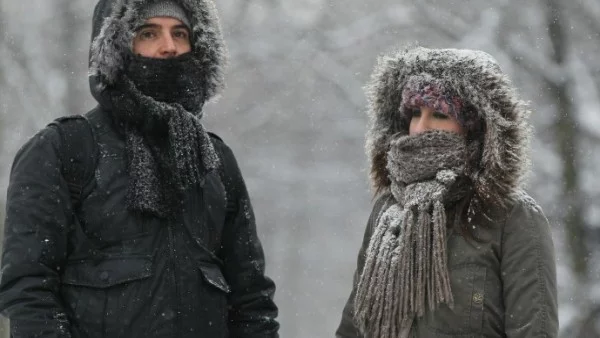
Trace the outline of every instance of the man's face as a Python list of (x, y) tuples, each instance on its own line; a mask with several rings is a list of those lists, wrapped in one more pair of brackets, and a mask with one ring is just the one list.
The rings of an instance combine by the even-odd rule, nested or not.
[(168, 17), (154, 17), (149, 19), (141, 26), (136, 31), (133, 41), (133, 52), (144, 57), (164, 59), (178, 56), (191, 51), (190, 36), (189, 29), (180, 21), (174, 18)]

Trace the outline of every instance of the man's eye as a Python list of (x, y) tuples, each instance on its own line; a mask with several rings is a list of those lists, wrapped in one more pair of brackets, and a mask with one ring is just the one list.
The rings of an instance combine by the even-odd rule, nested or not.
[(146, 40), (154, 38), (157, 35), (152, 31), (140, 31), (142, 32), (138, 33), (138, 37), (144, 40)]
[(182, 39), (187, 39), (188, 37), (188, 33), (184, 31), (177, 31), (173, 34), (174, 36), (174, 37)]

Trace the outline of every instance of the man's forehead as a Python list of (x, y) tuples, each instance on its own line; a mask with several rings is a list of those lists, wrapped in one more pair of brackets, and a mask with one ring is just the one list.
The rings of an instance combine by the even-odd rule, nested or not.
[(149, 27), (165, 29), (182, 28), (189, 30), (189, 28), (181, 21), (175, 18), (169, 17), (153, 17), (147, 19), (137, 30)]

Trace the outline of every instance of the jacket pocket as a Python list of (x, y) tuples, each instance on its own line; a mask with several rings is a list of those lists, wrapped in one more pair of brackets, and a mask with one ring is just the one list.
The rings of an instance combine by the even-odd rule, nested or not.
[(118, 321), (134, 318), (132, 314), (139, 315), (140, 310), (143, 309), (149, 299), (147, 295), (148, 290), (140, 286), (139, 282), (152, 277), (152, 256), (140, 255), (134, 256), (125, 256), (109, 257), (99, 262), (88, 260), (74, 261), (68, 263), (62, 276), (61, 292), (73, 327), (74, 335), (84, 337), (123, 336), (122, 328), (128, 326)]
[(208, 284), (221, 291), (227, 294), (231, 292), (230, 287), (226, 281), (220, 269), (217, 265), (213, 264), (208, 264), (200, 263), (200, 268), (203, 278)]
[(202, 318), (205, 324), (204, 333), (206, 337), (226, 337), (228, 328), (228, 295), (231, 291), (229, 285), (225, 279), (219, 266), (215, 264), (206, 262), (199, 263), (199, 268), (204, 288), (203, 286), (198, 296), (200, 298), (198, 302), (199, 310), (198, 318)]
[(482, 333), (483, 323), (483, 315), (485, 299), (486, 267), (473, 264), (451, 267), (449, 272), (452, 292), (454, 301), (452, 308), (445, 304), (441, 304), (438, 309), (432, 311), (428, 311), (424, 319), (426, 326), (434, 333), (439, 333), (441, 338), (447, 335), (459, 337), (463, 335), (478, 334)]

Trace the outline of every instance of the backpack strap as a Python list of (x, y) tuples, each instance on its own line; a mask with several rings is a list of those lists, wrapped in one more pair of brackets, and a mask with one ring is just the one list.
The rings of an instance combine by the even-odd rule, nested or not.
[(75, 236), (79, 238), (77, 246), (72, 253), (70, 259), (82, 259), (91, 258), (98, 264), (104, 257), (103, 253), (97, 249), (97, 247), (86, 235), (77, 216), (77, 212), (84, 198), (84, 193), (91, 185), (94, 181), (94, 175), (98, 162), (99, 152), (95, 133), (89, 120), (83, 115), (74, 115), (56, 119), (50, 125), (56, 127), (59, 134), (61, 143), (59, 152), (59, 156), (62, 164), (61, 171), (63, 177), (67, 183), (72, 204), (73, 214), (73, 219), (72, 228), (75, 232)]
[(225, 163), (224, 155), (222, 147), (215, 143), (219, 142), (223, 143), (223, 140), (217, 135), (211, 132), (208, 132), (212, 142), (220, 161), (218, 169), (220, 179), (225, 191), (226, 201), (226, 213), (235, 208), (234, 201), (232, 194), (230, 184), (232, 179), (228, 175), (227, 169)]
[(97, 153), (98, 153), (96, 136), (88, 119), (82, 115), (74, 115), (56, 119), (56, 120), (50, 124), (55, 126), (59, 133), (61, 141), (61, 146), (59, 154), (62, 164), (62, 173), (67, 183), (69, 190), (74, 211), (80, 207), (83, 197), (83, 191), (93, 180), (94, 174), (98, 159)]

